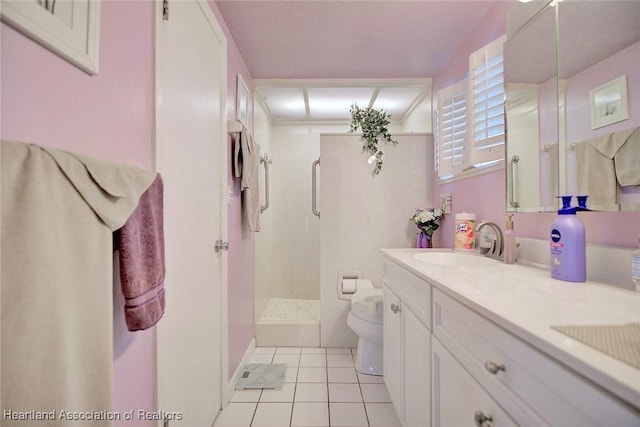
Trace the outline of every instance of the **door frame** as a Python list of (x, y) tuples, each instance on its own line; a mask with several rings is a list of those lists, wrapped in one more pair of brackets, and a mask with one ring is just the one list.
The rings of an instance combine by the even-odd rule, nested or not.
[[(227, 95), (228, 91), (227, 72), (228, 68), (227, 39), (223, 30), (206, 0), (190, 0), (196, 2), (216, 35), (223, 42), (221, 47), (222, 51), (221, 59), (220, 82), (221, 93), (220, 100), (220, 132), (219, 141), (221, 145), (220, 150), (219, 168), (220, 180), (219, 196), (220, 200), (220, 223), (219, 238), (223, 241), (228, 242), (228, 207), (230, 203), (230, 193), (228, 181), (228, 162), (229, 156), (227, 124)], [(219, 289), (220, 307), (219, 329), (220, 337), (220, 364), (221, 382), (219, 386), (221, 399), (220, 410), (228, 404), (229, 363), (228, 358), (228, 254), (227, 250), (221, 250), (218, 254), (220, 261)], [(154, 70), (153, 89), (154, 93), (153, 106), (154, 113), (153, 120), (153, 168), (157, 171), (157, 164), (160, 157), (161, 147), (158, 146), (159, 123), (158, 116), (158, 60), (161, 47), (159, 24), (163, 19), (163, 1), (155, 0), (153, 27), (154, 37)], [(159, 391), (156, 380), (155, 400), (157, 405)], [(171, 13), (169, 8), (169, 19), (171, 19)]]

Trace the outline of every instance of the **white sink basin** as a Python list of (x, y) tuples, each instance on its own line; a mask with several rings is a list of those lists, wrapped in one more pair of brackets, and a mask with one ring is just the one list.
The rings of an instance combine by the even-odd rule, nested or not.
[(413, 255), (415, 259), (422, 262), (446, 266), (465, 267), (495, 267), (499, 266), (500, 261), (479, 255), (457, 252), (447, 252), (428, 251)]

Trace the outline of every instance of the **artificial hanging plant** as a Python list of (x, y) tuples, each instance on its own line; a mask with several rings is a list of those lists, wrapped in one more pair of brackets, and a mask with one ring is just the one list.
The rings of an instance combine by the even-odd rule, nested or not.
[(357, 104), (353, 104), (350, 109), (352, 119), (349, 133), (356, 132), (360, 127), (362, 130), (362, 139), (365, 141), (363, 147), (363, 152), (367, 152), (372, 156), (368, 159), (370, 164), (375, 163), (373, 175), (379, 174), (382, 168), (384, 156), (383, 151), (377, 147), (380, 139), (388, 143), (397, 144), (397, 141), (393, 140), (389, 132), (388, 127), (391, 115), (383, 110), (377, 110), (369, 107), (365, 108), (359, 108)]

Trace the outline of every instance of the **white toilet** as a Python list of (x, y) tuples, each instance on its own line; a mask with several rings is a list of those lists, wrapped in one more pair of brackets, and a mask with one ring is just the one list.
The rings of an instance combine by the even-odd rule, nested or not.
[(357, 290), (351, 297), (351, 309), (347, 319), (347, 325), (359, 336), (355, 364), (356, 371), (370, 375), (383, 375), (383, 289), (375, 288), (369, 280), (357, 279)]

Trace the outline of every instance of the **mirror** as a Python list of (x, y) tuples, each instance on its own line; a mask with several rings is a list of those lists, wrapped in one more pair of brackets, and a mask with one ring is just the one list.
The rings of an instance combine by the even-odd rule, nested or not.
[(588, 194), (590, 209), (611, 211), (640, 210), (640, 128), (640, 92), (640, 24), (640, 2), (604, 0), (587, 2), (578, 0), (514, 3), (507, 17), (507, 41), (504, 48), (507, 138), (506, 160), (507, 178), (507, 210), (523, 212), (556, 210), (557, 206), (556, 194)]
[(504, 69), (506, 96), (505, 102), (507, 143), (505, 164), (507, 179), (507, 212), (535, 212), (555, 209), (559, 183), (558, 174), (558, 95), (556, 49), (556, 11), (545, 2), (528, 3), (515, 3), (509, 11), (507, 39), (504, 45)]
[(560, 86), (564, 88), (564, 109), (559, 112), (564, 115), (565, 124), (561, 141), (561, 155), (560, 164), (566, 166), (566, 194), (589, 194), (589, 208), (607, 211), (640, 210), (640, 120), (640, 1), (569, 1), (558, 2), (558, 42)]

